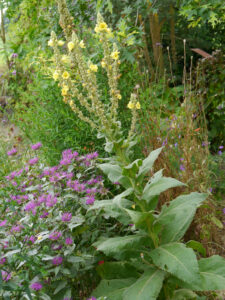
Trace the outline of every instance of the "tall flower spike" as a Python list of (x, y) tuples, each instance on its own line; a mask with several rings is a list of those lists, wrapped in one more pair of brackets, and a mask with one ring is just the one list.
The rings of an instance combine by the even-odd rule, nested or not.
[(67, 7), (66, 1), (64, 0), (57, 0), (58, 6), (58, 10), (60, 14), (60, 22), (59, 20), (60, 25), (62, 28), (66, 37), (66, 40), (70, 40), (72, 35), (72, 30), (74, 26), (73, 25), (73, 18), (70, 13)]
[(137, 102), (136, 98), (136, 94), (133, 94), (132, 92), (131, 96), (130, 101), (128, 105), (128, 109), (129, 107), (132, 111), (132, 120), (130, 130), (128, 136), (128, 138), (131, 138), (135, 133), (136, 124), (137, 118), (137, 103), (140, 103), (138, 102)]

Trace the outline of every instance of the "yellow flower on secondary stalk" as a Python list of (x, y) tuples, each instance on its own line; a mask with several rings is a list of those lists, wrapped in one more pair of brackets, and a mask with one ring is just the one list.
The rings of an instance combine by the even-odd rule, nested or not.
[(106, 66), (106, 64), (104, 60), (101, 61), (101, 65), (104, 69)]
[(137, 102), (136, 105), (136, 109), (140, 109), (141, 107), (140, 102)]
[(58, 71), (55, 71), (53, 74), (53, 78), (55, 81), (59, 78), (59, 74)]
[(97, 72), (98, 68), (98, 66), (94, 64), (91, 64), (89, 67), (89, 69), (93, 72)]
[(134, 107), (135, 107), (133, 102), (129, 102), (127, 106), (129, 109), (134, 109)]
[(64, 85), (62, 89), (62, 96), (66, 96), (68, 92), (69, 88), (68, 86)]
[(69, 51), (72, 51), (74, 49), (75, 45), (72, 41), (70, 42), (69, 42), (67, 46), (68, 46)]
[(62, 62), (65, 63), (69, 63), (70, 61), (70, 60), (69, 56), (65, 55), (63, 55), (61, 59)]
[(110, 32), (108, 28), (106, 23), (104, 22), (100, 22), (102, 23), (97, 24), (95, 28), (95, 32), (97, 33), (102, 32)]
[(60, 40), (59, 39), (58, 44), (60, 46), (62, 46), (66, 43), (64, 41)]
[(82, 48), (86, 48), (86, 47), (83, 40), (81, 40), (79, 44), (80, 47)]
[(62, 75), (63, 79), (68, 79), (70, 76), (68, 72), (66, 71), (64, 71)]
[(111, 57), (115, 60), (118, 60), (119, 58), (119, 53), (121, 52), (117, 51), (115, 51), (111, 53)]
[(48, 42), (48, 46), (53, 47), (53, 40), (51, 38)]
[(116, 98), (120, 100), (121, 98), (122, 100), (122, 98), (121, 94), (118, 94), (117, 93)]

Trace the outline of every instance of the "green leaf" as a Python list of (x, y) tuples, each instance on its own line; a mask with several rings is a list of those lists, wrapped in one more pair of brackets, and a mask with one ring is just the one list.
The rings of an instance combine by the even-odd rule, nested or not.
[(189, 300), (193, 299), (196, 300), (197, 295), (192, 291), (187, 289), (178, 289), (180, 290), (175, 290), (173, 293), (171, 300)]
[(199, 265), (200, 274), (201, 280), (201, 284), (192, 284), (191, 287), (193, 290), (200, 291), (221, 290), (225, 290), (225, 260), (224, 258), (217, 255), (215, 255), (208, 258), (203, 258), (198, 261)]
[(110, 181), (114, 183), (117, 182), (121, 183), (125, 188), (130, 188), (131, 186), (131, 185), (130, 181), (128, 177), (122, 175), (122, 168), (121, 170), (120, 166), (111, 164), (109, 163), (106, 163), (98, 165), (101, 170), (107, 175)]
[(191, 240), (187, 242), (186, 245), (187, 247), (192, 248), (192, 249), (197, 251), (205, 257), (206, 257), (206, 250), (201, 243), (193, 240)]
[(173, 178), (167, 177), (161, 177), (156, 180), (150, 181), (151, 182), (147, 183), (145, 187), (143, 192), (142, 199), (146, 200), (149, 204), (150, 203), (152, 199), (156, 196), (169, 189), (170, 188), (181, 186), (185, 186), (186, 185), (177, 180)]
[(154, 264), (160, 268), (174, 275), (178, 278), (186, 282), (198, 282), (199, 278), (199, 273), (198, 264), (195, 253), (192, 249), (188, 248), (182, 243), (170, 243), (159, 247), (150, 252), (150, 256), (152, 259)]
[(127, 288), (123, 295), (123, 300), (156, 300), (160, 292), (164, 278), (165, 274), (164, 272), (158, 269), (155, 268), (151, 268), (145, 272), (144, 273), (134, 284)]
[(97, 269), (98, 274), (102, 277), (101, 278), (110, 280), (110, 279), (129, 278), (131, 275), (132, 273), (132, 277), (139, 277), (139, 273), (137, 272), (136, 268), (129, 263), (125, 262), (105, 262), (105, 263), (98, 266)]
[(158, 218), (157, 223), (161, 224), (163, 225), (163, 229), (161, 233), (161, 245), (170, 242), (174, 242), (180, 240), (183, 236), (190, 225), (192, 221), (195, 214), (196, 210), (200, 205), (206, 198), (207, 194), (196, 193), (192, 193), (188, 195), (183, 195), (178, 197), (174, 200), (170, 202), (169, 206), (164, 205), (160, 214)]
[(129, 215), (133, 223), (135, 224), (136, 228), (140, 228), (144, 229), (147, 226), (146, 221), (149, 220), (149, 224), (151, 225), (153, 223), (154, 219), (154, 217), (151, 212), (142, 212), (126, 209), (125, 210)]
[(61, 290), (67, 285), (67, 281), (61, 280), (63, 281), (58, 281), (57, 283), (57, 287), (54, 292), (54, 296), (56, 294)]
[(147, 237), (142, 235), (129, 235), (127, 236), (110, 238), (97, 245), (97, 250), (100, 251), (104, 252), (107, 255), (113, 255), (122, 250), (135, 248), (140, 245), (145, 241)]
[(123, 293), (127, 287), (128, 287), (136, 281), (136, 279), (134, 278), (129, 278), (127, 279), (122, 279), (106, 280), (102, 280), (98, 286), (94, 291), (92, 294), (93, 296), (97, 298), (100, 297), (107, 297), (107, 300), (123, 300)]
[(214, 216), (211, 218), (211, 220), (218, 228), (223, 229), (223, 225), (221, 221), (217, 218)]
[(160, 148), (155, 150), (150, 153), (147, 158), (144, 159), (142, 165), (139, 169), (139, 171), (138, 176), (147, 174), (152, 168), (154, 164), (154, 163), (158, 157), (161, 152), (163, 148), (163, 147)]

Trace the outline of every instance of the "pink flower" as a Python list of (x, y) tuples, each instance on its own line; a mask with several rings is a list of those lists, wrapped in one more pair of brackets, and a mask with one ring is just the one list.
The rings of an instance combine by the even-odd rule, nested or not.
[(0, 265), (2, 265), (6, 262), (6, 258), (1, 258), (0, 261)]
[(17, 149), (15, 147), (13, 148), (9, 151), (7, 153), (8, 156), (11, 156), (16, 154), (17, 153)]
[(72, 245), (73, 243), (73, 239), (71, 237), (67, 237), (65, 241), (66, 245)]
[(36, 291), (37, 291), (41, 289), (42, 289), (43, 286), (42, 285), (40, 282), (33, 282), (35, 283), (31, 284), (30, 288), (31, 286), (31, 290), (32, 289)]
[(72, 213), (67, 212), (63, 214), (61, 220), (65, 222), (69, 222), (70, 221), (72, 217)]
[(37, 150), (41, 148), (42, 146), (42, 145), (39, 141), (38, 143), (31, 145), (31, 149), (33, 150)]
[(7, 221), (8, 220), (4, 220), (0, 222), (0, 227), (2, 227), (6, 225)]
[(57, 265), (58, 265), (62, 264), (63, 260), (63, 258), (59, 256), (58, 257), (54, 257), (52, 261), (52, 264)]
[(39, 160), (38, 157), (36, 157), (34, 158), (30, 160), (29, 160), (28, 164), (29, 162), (29, 165), (35, 165), (38, 161)]
[(54, 240), (58, 240), (62, 235), (62, 233), (60, 232), (54, 231), (56, 232), (52, 232), (49, 236), (49, 239)]
[(3, 281), (7, 281), (11, 279), (11, 273), (5, 272), (7, 271), (2, 270), (1, 273), (2, 271), (2, 277)]

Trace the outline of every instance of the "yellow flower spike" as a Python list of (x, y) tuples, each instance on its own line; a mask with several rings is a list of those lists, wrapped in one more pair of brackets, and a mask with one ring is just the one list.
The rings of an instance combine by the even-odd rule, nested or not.
[(105, 68), (106, 66), (106, 64), (104, 60), (102, 60), (101, 63), (102, 68)]
[(58, 42), (58, 46), (62, 46), (66, 43), (64, 41), (60, 40)]
[(118, 94), (117, 93), (116, 98), (120, 100), (121, 98), (122, 100), (122, 98), (121, 94)]
[(63, 55), (61, 59), (62, 62), (65, 63), (69, 63), (70, 61), (70, 60), (69, 56), (65, 55)]
[(70, 42), (69, 42), (67, 46), (70, 52), (71, 51), (74, 49), (75, 45), (72, 41)]
[(129, 102), (127, 106), (129, 109), (134, 109), (135, 105), (134, 107), (134, 103), (130, 102)]
[(97, 72), (98, 68), (98, 66), (94, 64), (91, 64), (89, 67), (90, 71), (95, 72)]
[(134, 209), (135, 209), (135, 205), (134, 203), (131, 207)]
[(136, 105), (136, 109), (141, 109), (141, 107), (140, 102), (137, 102)]
[(56, 70), (53, 74), (53, 78), (55, 81), (58, 80), (59, 76), (58, 70), (57, 72)]
[(68, 72), (66, 71), (64, 71), (62, 75), (63, 80), (64, 79), (68, 79), (70, 76)]
[(68, 92), (69, 88), (69, 87), (65, 85), (64, 87), (63, 85), (62, 92), (62, 96), (66, 96)]
[(118, 60), (119, 58), (119, 53), (121, 52), (117, 51), (113, 51), (111, 54), (111, 58), (115, 60)]
[(81, 40), (79, 44), (80, 47), (82, 48), (86, 48), (86, 47), (83, 40)]
[(48, 42), (48, 46), (53, 47), (53, 40), (51, 38)]
[(99, 33), (100, 32), (99, 29), (98, 25), (96, 25), (94, 30), (95, 30), (96, 33)]
[(98, 24), (99, 33), (100, 32), (107, 32), (108, 31), (108, 27), (106, 23), (104, 22), (102, 22)]

